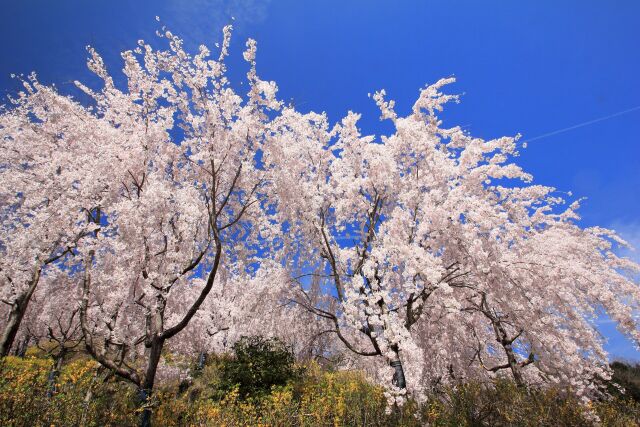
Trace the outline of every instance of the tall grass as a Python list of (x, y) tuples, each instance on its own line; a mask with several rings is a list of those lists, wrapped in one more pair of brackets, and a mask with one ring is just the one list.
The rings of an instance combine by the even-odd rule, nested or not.
[[(154, 404), (153, 421), (156, 426), (470, 426), (575, 426), (592, 425), (598, 422), (606, 426), (640, 426), (640, 405), (635, 401), (622, 397), (594, 403), (587, 407), (558, 390), (526, 391), (507, 381), (499, 381), (492, 385), (466, 384), (442, 391), (421, 405), (411, 401), (404, 407), (387, 413), (382, 389), (368, 382), (361, 373), (350, 371), (326, 371), (315, 365), (306, 366), (303, 374), (285, 385), (272, 388), (271, 392), (242, 400), (237, 389), (221, 394), (218, 387), (225, 358), (214, 358), (189, 384), (160, 384)], [(8, 357), (0, 361), (0, 426), (132, 426), (138, 423), (138, 409), (132, 404), (134, 391), (130, 386), (105, 372), (89, 359), (81, 357), (67, 363), (57, 378), (53, 395), (48, 397), (48, 376), (52, 366), (52, 361), (32, 356), (25, 358)]]

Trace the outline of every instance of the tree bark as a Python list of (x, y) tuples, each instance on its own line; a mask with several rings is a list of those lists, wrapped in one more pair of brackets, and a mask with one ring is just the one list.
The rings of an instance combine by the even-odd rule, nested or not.
[(207, 359), (207, 354), (205, 351), (201, 351), (199, 354), (196, 369), (198, 371), (200, 371), (204, 369)]
[(165, 339), (156, 336), (152, 339), (147, 367), (143, 383), (139, 390), (139, 398), (143, 409), (141, 414), (140, 423), (140, 427), (151, 427), (151, 417), (152, 413), (151, 404), (151, 399), (157, 371)]
[(394, 359), (390, 361), (390, 366), (394, 368), (395, 371), (393, 375), (392, 382), (393, 385), (401, 389), (406, 389), (406, 380), (402, 363), (399, 357), (399, 351), (394, 349), (394, 353), (395, 355)]
[(40, 278), (41, 269), (38, 265), (29, 284), (28, 289), (18, 296), (11, 306), (8, 320), (0, 339), (0, 358), (9, 355), (10, 351), (31, 298), (35, 290)]
[(24, 358), (28, 349), (29, 344), (31, 340), (31, 336), (27, 334), (22, 341), (20, 341), (14, 351), (15, 356), (22, 358)]
[[(95, 371), (84, 398), (83, 405), (83, 409), (79, 426), (81, 427), (85, 427), (87, 423), (87, 417), (89, 410), (91, 401), (93, 397), (93, 387), (104, 368), (101, 364)], [(108, 373), (105, 379), (106, 382), (106, 379), (112, 373)]]
[(515, 382), (518, 387), (523, 387), (525, 384), (517, 359), (510, 343), (502, 346), (503, 347), (507, 356), (508, 361), (509, 365), (511, 371)]
[(65, 353), (63, 352), (56, 357), (55, 358), (54, 363), (48, 377), (48, 383), (47, 398), (52, 398), (56, 391), (56, 380), (59, 375), (60, 370), (62, 366)]

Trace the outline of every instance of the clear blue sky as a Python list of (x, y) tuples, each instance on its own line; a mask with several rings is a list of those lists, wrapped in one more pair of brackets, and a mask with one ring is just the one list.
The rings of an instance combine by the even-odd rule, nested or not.
[[(511, 1), (389, 1), (361, 0), (324, 1), (278, 0), (267, 1), (247, 0), (90, 1), (0, 0), (0, 93), (13, 94), (18, 86), (8, 75), (36, 71), (44, 83), (55, 83), (64, 91), (72, 91), (69, 80), (93, 81), (85, 66), (87, 43), (97, 48), (114, 71), (121, 68), (118, 51), (134, 48), (138, 38), (153, 42), (157, 16), (190, 47), (221, 41), (220, 27), (236, 17), (231, 63), (233, 75), (240, 79), (247, 70), (240, 57), (247, 36), (258, 40), (258, 70), (263, 78), (276, 80), (283, 99), (293, 99), (301, 110), (325, 111), (336, 121), (350, 109), (364, 114), (363, 131), (376, 134), (389, 128), (377, 120), (379, 114), (367, 94), (384, 87), (403, 113), (409, 110), (421, 86), (453, 74), (459, 81), (448, 90), (463, 93), (462, 104), (451, 106), (444, 116), (446, 125), (464, 124), (475, 135), (487, 138), (520, 133), (528, 140), (640, 106), (640, 24), (640, 1), (610, 1), (580, 0), (515, 2)], [(584, 226), (599, 225), (616, 228), (625, 237), (640, 246), (640, 107), (630, 112), (531, 141), (519, 161), (541, 183), (588, 198), (582, 210)], [(602, 330), (610, 338), (609, 349), (615, 357), (640, 359), (640, 354), (603, 319)], [(630, 254), (640, 261), (638, 253)]]

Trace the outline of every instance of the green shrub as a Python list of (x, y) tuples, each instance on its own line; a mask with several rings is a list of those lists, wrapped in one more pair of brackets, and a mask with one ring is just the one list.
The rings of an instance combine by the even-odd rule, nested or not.
[(290, 349), (280, 340), (276, 338), (266, 338), (259, 336), (243, 337), (234, 344), (233, 349), (234, 357), (224, 363), (222, 367), (220, 388), (227, 393), (237, 387), (240, 398), (255, 397), (270, 392), (274, 386), (284, 386), (290, 381), (296, 378), (299, 373), (295, 366), (295, 358)]
[(618, 387), (611, 385), (609, 386), (608, 391), (612, 394), (619, 397), (625, 397), (640, 402), (640, 364), (630, 364), (618, 361), (614, 361), (611, 365), (613, 372), (611, 382), (624, 389), (624, 394), (619, 391)]
[(50, 359), (32, 357), (20, 358), (10, 356), (0, 360), (0, 426), (70, 426), (82, 424), (86, 426), (108, 426), (135, 425), (137, 420), (136, 409), (132, 404), (133, 388), (111, 376), (105, 371), (98, 368), (98, 364), (87, 358), (78, 358), (67, 363), (62, 369), (56, 380), (56, 393), (47, 397), (48, 386), (48, 376), (54, 362)]
[[(624, 427), (640, 425), (640, 403), (624, 398), (604, 400), (585, 406), (565, 390), (524, 390), (508, 380), (487, 384), (469, 383), (441, 390), (422, 404), (410, 400), (402, 407), (388, 414), (382, 388), (369, 382), (362, 373), (355, 371), (325, 371), (316, 364), (307, 365), (304, 371), (290, 363), (291, 357), (281, 354), (287, 348), (268, 339), (244, 339), (238, 347), (240, 357), (211, 356), (206, 366), (186, 390), (180, 391), (179, 383), (159, 383), (154, 395), (153, 426), (293, 426), (308, 427), (323, 426), (412, 427), (425, 426), (590, 426), (598, 417), (602, 426)], [(55, 395), (47, 397), (47, 377), (53, 363), (49, 359), (34, 357), (21, 358), (9, 357), (0, 360), (0, 426), (136, 426), (139, 418), (134, 398), (135, 388), (111, 375), (88, 358), (84, 356), (67, 362), (58, 376)], [(227, 378), (229, 365), (238, 369), (241, 360), (258, 374), (273, 367), (265, 364), (272, 357), (281, 362), (280, 375), (248, 376), (262, 381), (252, 383), (257, 391), (244, 399), (240, 397), (240, 382), (233, 382)], [(253, 368), (261, 359), (256, 354), (263, 355), (261, 369)], [(275, 384), (273, 378), (280, 378)]]

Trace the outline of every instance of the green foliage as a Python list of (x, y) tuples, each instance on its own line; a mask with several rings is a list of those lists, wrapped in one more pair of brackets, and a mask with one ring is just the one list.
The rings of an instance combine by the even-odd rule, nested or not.
[(295, 366), (295, 359), (293, 354), (284, 342), (276, 338), (265, 338), (260, 336), (243, 337), (233, 345), (234, 356), (222, 366), (220, 389), (227, 392), (237, 388), (240, 398), (255, 397), (270, 392), (273, 387), (284, 386), (290, 381), (296, 378), (299, 373)]
[(612, 385), (609, 389), (609, 392), (614, 395), (621, 397), (625, 397), (640, 402), (640, 364), (628, 364), (620, 361), (616, 361), (611, 364), (613, 371), (612, 383), (616, 384), (624, 389), (624, 394), (616, 387)]
[(428, 404), (424, 415), (433, 425), (460, 426), (491, 426), (498, 425), (521, 426), (553, 426), (557, 425), (572, 426), (590, 425), (592, 416), (583, 405), (570, 396), (562, 396), (558, 390), (525, 390), (510, 381), (500, 380), (489, 386), (475, 383), (464, 384), (444, 391), (442, 395)]
[[(188, 392), (178, 396), (170, 392), (160, 398), (161, 404), (155, 414), (154, 421), (159, 425), (168, 426), (191, 425), (242, 426), (370, 426), (374, 427), (399, 426), (421, 426), (408, 407), (391, 414), (386, 414), (386, 401), (381, 388), (368, 382), (361, 373), (350, 371), (328, 372), (323, 370), (316, 364), (305, 366), (304, 373), (286, 385), (272, 388), (270, 392), (242, 400), (236, 387), (219, 400), (206, 397), (218, 394), (219, 376), (222, 371), (222, 366), (229, 360), (222, 358), (212, 360), (193, 383), (191, 390), (198, 390), (197, 397)], [(411, 421), (410, 425), (403, 421)]]
[[(0, 425), (5, 426), (65, 426), (69, 425), (106, 426), (135, 425), (136, 416), (133, 401), (134, 390), (129, 386), (116, 379), (98, 367), (96, 363), (87, 358), (79, 358), (69, 362), (64, 366), (56, 380), (56, 394), (47, 398), (48, 376), (53, 366), (53, 360), (33, 357), (19, 358), (10, 356), (0, 360)], [(90, 399), (86, 399), (88, 391)]]
[[(241, 398), (238, 386), (224, 393), (221, 388), (228, 384), (223, 379), (228, 365), (239, 360), (228, 356), (212, 356), (205, 367), (185, 391), (176, 384), (160, 384), (154, 396), (153, 421), (154, 426), (187, 426), (202, 425), (225, 426), (365, 426), (369, 427), (398, 426), (584, 426), (593, 425), (598, 418), (603, 426), (640, 426), (640, 403), (619, 397), (584, 406), (576, 399), (557, 390), (523, 390), (507, 380), (485, 385), (471, 383), (440, 391), (422, 404), (412, 401), (388, 414), (382, 389), (366, 380), (362, 373), (351, 371), (328, 372), (315, 364), (306, 365), (304, 373), (296, 365), (289, 367), (297, 373), (285, 383), (245, 398)], [(56, 394), (47, 398), (47, 377), (52, 365), (52, 360), (35, 357), (19, 358), (9, 357), (0, 360), (0, 425), (5, 426), (136, 426), (140, 417), (135, 404), (135, 389), (101, 369), (90, 359), (82, 357), (69, 362), (63, 368), (57, 380)]]

